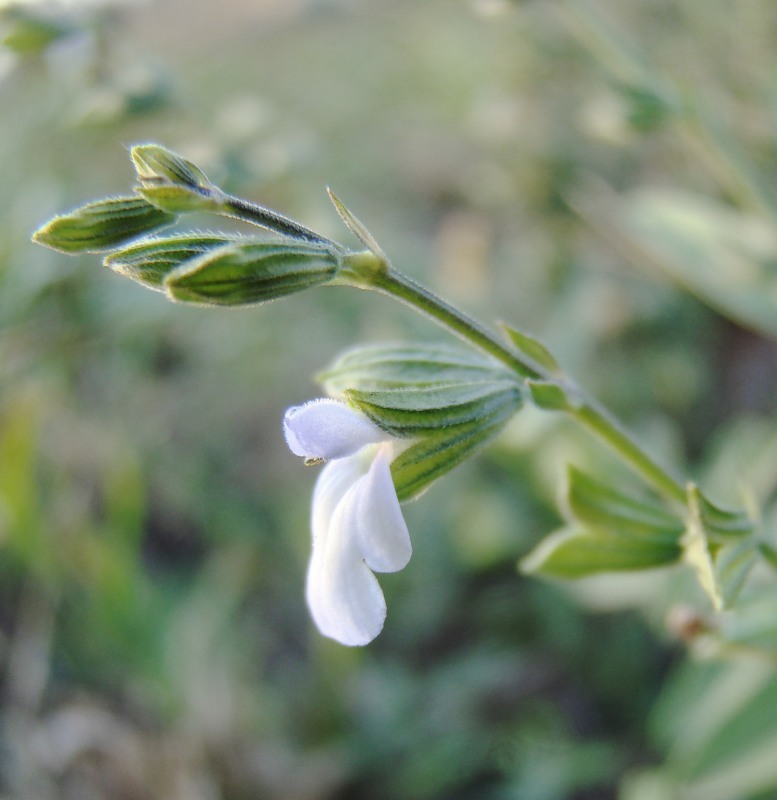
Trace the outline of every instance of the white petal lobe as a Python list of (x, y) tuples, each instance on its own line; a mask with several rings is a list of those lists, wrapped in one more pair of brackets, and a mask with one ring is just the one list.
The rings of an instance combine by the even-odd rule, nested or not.
[(321, 633), (346, 645), (355, 646), (368, 644), (381, 632), (386, 614), (385, 600), (377, 580), (364, 562), (359, 547), (357, 503), (361, 478), (349, 489), (336, 506), (325, 534), (316, 540), (308, 571), (306, 596), (312, 616)]
[(287, 410), (284, 420), (284, 431), (289, 448), (297, 455), (311, 458), (334, 459), (342, 458), (352, 455), (367, 445), (385, 441), (390, 437), (363, 415), (338, 401), (327, 399), (320, 399)]
[(406, 566), (412, 554), (411, 542), (390, 473), (389, 448), (383, 445), (379, 450), (366, 476), (359, 481), (356, 513), (358, 520), (357, 527), (362, 555), (369, 567), (377, 572), (392, 572), (400, 570)]

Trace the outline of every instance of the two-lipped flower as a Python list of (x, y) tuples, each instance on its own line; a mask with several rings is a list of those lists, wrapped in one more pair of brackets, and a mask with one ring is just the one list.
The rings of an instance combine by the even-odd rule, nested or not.
[(327, 462), (317, 480), (312, 501), (312, 551), (307, 573), (306, 598), (314, 622), (323, 634), (345, 645), (364, 645), (373, 640), (382, 630), (386, 614), (386, 606), (383, 593), (373, 572), (394, 572), (406, 566), (413, 550), (391, 476), (390, 465), (400, 440), (384, 431), (359, 412), (336, 400), (320, 399), (288, 409), (284, 419), (284, 431), (290, 450), (310, 463)]

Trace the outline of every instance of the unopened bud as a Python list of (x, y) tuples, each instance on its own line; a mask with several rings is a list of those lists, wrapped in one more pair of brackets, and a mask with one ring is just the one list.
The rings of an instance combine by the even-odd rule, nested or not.
[(165, 281), (166, 290), (172, 299), (182, 302), (227, 306), (245, 306), (264, 302), (328, 282), (334, 278), (341, 266), (341, 257), (338, 251), (326, 246), (287, 239), (279, 239), (239, 244), (228, 244), (184, 264), (169, 274)]
[(59, 251), (71, 254), (89, 252), (99, 252), (111, 249), (144, 234), (173, 223), (176, 219), (176, 215), (162, 210), (141, 197), (111, 198), (87, 204), (65, 215), (55, 217), (36, 231), (33, 235), (33, 241)]

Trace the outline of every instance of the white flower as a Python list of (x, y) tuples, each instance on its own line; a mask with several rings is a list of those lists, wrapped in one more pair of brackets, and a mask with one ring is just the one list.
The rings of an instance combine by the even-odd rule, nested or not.
[(321, 399), (288, 409), (284, 419), (284, 432), (291, 451), (312, 461), (328, 460), (316, 483), (312, 504), (312, 552), (307, 575), (306, 599), (314, 621), (323, 634), (345, 645), (366, 645), (380, 633), (386, 616), (385, 599), (373, 572), (392, 572), (402, 569), (410, 559), (412, 548), (390, 472), (390, 464), (397, 439), (379, 428), (364, 415), (335, 400)]

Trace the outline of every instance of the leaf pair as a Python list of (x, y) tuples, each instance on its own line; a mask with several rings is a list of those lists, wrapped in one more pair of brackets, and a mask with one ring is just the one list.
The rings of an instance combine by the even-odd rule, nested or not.
[(545, 539), (521, 562), (522, 570), (555, 577), (574, 578), (605, 572), (646, 569), (678, 563), (682, 556), (683, 520), (653, 501), (636, 498), (597, 481), (575, 468), (570, 468), (565, 497), (566, 513), (570, 521), (568, 525)]
[(688, 509), (684, 518), (653, 501), (634, 497), (599, 482), (576, 469), (570, 468), (565, 501), (569, 525), (546, 538), (521, 563), (523, 571), (564, 578), (577, 578), (600, 573), (650, 569), (685, 562), (694, 570), (701, 585), (716, 610), (728, 608), (734, 601), (759, 553), (761, 541), (752, 520), (742, 513), (725, 511), (716, 507), (692, 483), (688, 489)]

